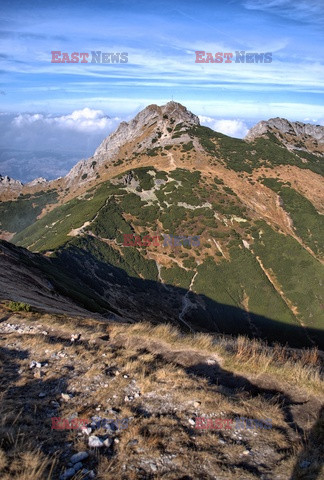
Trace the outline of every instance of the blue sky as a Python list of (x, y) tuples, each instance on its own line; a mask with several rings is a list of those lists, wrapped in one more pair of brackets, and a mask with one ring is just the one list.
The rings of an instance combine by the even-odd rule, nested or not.
[[(324, 0), (292, 0), (166, 1), (65, 1), (56, 2), (3, 0), (0, 15), (0, 126), (2, 134), (0, 148), (24, 150), (27, 141), (29, 151), (51, 150), (65, 153), (74, 150), (75, 156), (48, 175), (63, 174), (70, 168), (77, 157), (90, 155), (100, 140), (113, 130), (121, 119), (129, 119), (150, 103), (164, 104), (172, 98), (202, 117), (202, 122), (227, 134), (242, 137), (250, 126), (260, 120), (278, 116), (306, 122), (324, 124), (323, 88), (324, 84), (323, 52), (324, 46)], [(272, 52), (272, 64), (195, 64), (195, 50), (203, 50), (210, 53), (243, 51), (250, 52)], [(128, 52), (128, 64), (51, 64), (51, 54), (53, 50), (64, 52)], [(14, 156), (2, 155), (0, 159), (0, 173), (19, 176), (19, 165)]]

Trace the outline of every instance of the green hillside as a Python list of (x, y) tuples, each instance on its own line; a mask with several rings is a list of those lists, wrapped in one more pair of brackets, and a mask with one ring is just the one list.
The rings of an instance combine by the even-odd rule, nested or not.
[[(35, 252), (53, 251), (52, 258), (58, 271), (69, 270), (64, 280), (67, 292), (69, 283), (80, 295), (81, 301), (88, 294), (92, 309), (104, 310), (114, 296), (115, 306), (121, 290), (135, 296), (132, 301), (140, 316), (148, 312), (158, 323), (160, 316), (175, 323), (184, 321), (198, 328), (232, 333), (237, 332), (300, 344), (310, 344), (312, 337), (317, 343), (323, 324), (323, 315), (321, 291), (322, 265), (294, 239), (275, 230), (264, 222), (257, 221), (231, 189), (216, 177), (211, 181), (200, 172), (177, 169), (170, 172), (160, 171), (152, 166), (129, 171), (133, 179), (131, 184), (124, 184), (125, 173), (88, 191), (83, 195), (57, 208), (16, 235), (13, 240), (17, 245), (26, 247)], [(318, 214), (310, 202), (289, 187), (268, 180), (263, 183), (282, 194), (284, 207), (293, 219), (297, 234), (319, 254), (321, 240)], [(199, 246), (182, 245), (176, 248), (160, 246), (123, 246), (123, 234), (133, 234), (140, 236), (169, 234), (201, 237)], [(191, 283), (190, 301), (194, 307), (183, 310), (183, 298)], [(163, 259), (159, 272), (156, 260), (160, 255)], [(162, 279), (165, 285), (162, 295), (158, 287)], [(312, 329), (308, 334), (302, 325)], [(71, 232), (83, 226), (81, 232)], [(304, 227), (306, 221), (309, 228)]]
[(44, 191), (32, 194), (20, 194), (18, 198), (14, 201), (0, 202), (0, 230), (11, 232), (20, 232), (30, 225), (32, 225), (45, 207), (50, 204), (55, 204), (58, 196), (56, 190), (50, 190), (46, 192)]

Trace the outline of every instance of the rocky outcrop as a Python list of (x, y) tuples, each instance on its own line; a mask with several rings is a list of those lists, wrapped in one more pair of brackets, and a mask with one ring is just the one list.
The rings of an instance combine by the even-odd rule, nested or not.
[(39, 177), (26, 184), (26, 186), (30, 187), (37, 186), (42, 184), (46, 184), (47, 182), (47, 180), (46, 179), (42, 177)]
[(262, 121), (258, 123), (250, 129), (245, 138), (248, 141), (252, 141), (258, 138), (262, 137), (271, 139), (281, 143), (290, 150), (299, 150), (308, 152), (319, 156), (324, 154), (324, 126), (310, 124), (306, 124), (301, 122), (291, 122), (286, 119), (275, 117), (277, 118), (272, 118), (267, 121)]
[(0, 189), (9, 189), (20, 190), (23, 186), (22, 182), (12, 179), (8, 176), (4, 176), (4, 178), (0, 173)]

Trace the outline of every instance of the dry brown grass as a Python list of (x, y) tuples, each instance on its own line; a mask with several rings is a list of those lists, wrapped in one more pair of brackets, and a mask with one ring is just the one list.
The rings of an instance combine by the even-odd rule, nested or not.
[(189, 334), (183, 334), (175, 327), (169, 324), (154, 326), (144, 322), (129, 326), (117, 324), (108, 327), (111, 338), (115, 338), (122, 334), (143, 338), (147, 338), (161, 341), (171, 346), (175, 346), (179, 349), (186, 349), (218, 355), (221, 365), (225, 368), (238, 373), (244, 372), (253, 375), (271, 374), (275, 379), (291, 382), (298, 387), (312, 394), (324, 394), (322, 371), (318, 352), (316, 348), (311, 349), (293, 350), (278, 344), (272, 347), (257, 339), (250, 339), (244, 336), (238, 336), (236, 340), (221, 336), (216, 337), (212, 335), (203, 333)]
[[(3, 373), (0, 432), (0, 478), (18, 480), (57, 480), (67, 462), (65, 455), (88, 449), (85, 438), (73, 430), (61, 432), (51, 430), (51, 423), (47, 413), (53, 400), (59, 403), (57, 415), (66, 418), (76, 411), (81, 419), (97, 415), (112, 419), (109, 409), (114, 408), (118, 413), (116, 418), (131, 418), (128, 428), (114, 435), (117, 440), (109, 454), (103, 450), (92, 450), (85, 466), (96, 471), (98, 479), (105, 480), (146, 478), (175, 480), (183, 477), (228, 480), (260, 478), (259, 465), (250, 471), (244, 467), (246, 461), (252, 462), (243, 453), (247, 448), (253, 451), (260, 464), (266, 464), (285, 480), (287, 472), (291, 472), (302, 449), (313, 448), (312, 462), (314, 473), (320, 454), (319, 448), (315, 448), (308, 432), (303, 438), (299, 437), (287, 423), (286, 412), (278, 396), (256, 395), (226, 387), (221, 378), (212, 382), (208, 378), (190, 371), (192, 362), (200, 363), (212, 358), (220, 359), (220, 372), (242, 372), (243, 376), (261, 369), (278, 380), (284, 378), (284, 369), (293, 368), (290, 378), (294, 376), (305, 392), (313, 391), (306, 383), (318, 367), (319, 358), (315, 351), (300, 352), (294, 361), (294, 353), (278, 346), (271, 350), (264, 343), (241, 338), (233, 339), (202, 334), (184, 335), (171, 325), (152, 326), (147, 324), (125, 325), (105, 325), (95, 322), (93, 331), (89, 319), (78, 324), (48, 315), (27, 320), (23, 317), (25, 323), (41, 323), (50, 335), (20, 335), (16, 333), (4, 335), (0, 347), (0, 357)], [(272, 418), (272, 430), (259, 430), (256, 435), (244, 431), (242, 441), (230, 430), (197, 430), (188, 422), (197, 416), (220, 418), (234, 418), (238, 416), (257, 419)], [(46, 385), (61, 383), (61, 390), (74, 393), (69, 403), (62, 401), (59, 394), (51, 394)], [(38, 379), (29, 367), (31, 360), (49, 362), (51, 366), (42, 369), (45, 375)], [(124, 400), (133, 381), (141, 395), (128, 402)], [(72, 345), (68, 340), (71, 333), (82, 332), (81, 342)], [(48, 392), (45, 399), (38, 398), (38, 392), (44, 389)], [(109, 334), (110, 340), (94, 343), (105, 334)], [(57, 454), (47, 453), (54, 445), (59, 446)], [(119, 375), (106, 373), (111, 369), (118, 369)], [(72, 480), (81, 480), (81, 473)], [(26, 352), (27, 356), (19, 356), (19, 352)], [(157, 470), (152, 470), (151, 464), (156, 465)], [(55, 360), (51, 359), (51, 354), (56, 354)]]

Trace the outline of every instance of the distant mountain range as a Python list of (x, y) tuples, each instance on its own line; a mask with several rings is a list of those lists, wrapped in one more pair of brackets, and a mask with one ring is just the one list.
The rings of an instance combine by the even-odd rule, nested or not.
[[(323, 173), (324, 127), (276, 118), (256, 124), (242, 141), (201, 126), (198, 117), (176, 102), (170, 102), (164, 106), (150, 105), (128, 123), (124, 122), (102, 142), (91, 158), (78, 162), (65, 177), (48, 182), (39, 179), (24, 186), (5, 177), (0, 177), (0, 237), (13, 243), (1, 242), (0, 250), (7, 267), (1, 272), (0, 285), (5, 285), (16, 269), (13, 258), (20, 258), (25, 268), (37, 271), (37, 277), (49, 281), (53, 288), (52, 294), (60, 296), (80, 309), (95, 311), (102, 316), (124, 319), (130, 322), (148, 320), (154, 323), (169, 322), (188, 330), (245, 334), (299, 346), (324, 345), (323, 252)], [(200, 245), (163, 246), (163, 235), (200, 236)], [(4, 290), (1, 297), (19, 301), (24, 298), (16, 274), (17, 289)], [(161, 245), (140, 244), (144, 236), (160, 236)], [(124, 237), (127, 233), (137, 239), (137, 246), (124, 246)], [(40, 308), (39, 282), (35, 281), (34, 290)], [(32, 293), (28, 292), (29, 304), (33, 303)]]

